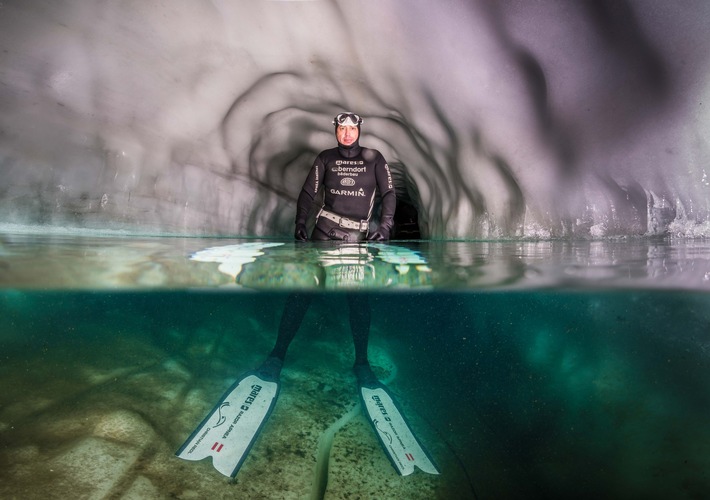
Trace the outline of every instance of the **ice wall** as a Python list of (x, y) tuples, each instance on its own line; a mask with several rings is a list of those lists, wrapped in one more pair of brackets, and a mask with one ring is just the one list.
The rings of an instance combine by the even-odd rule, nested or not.
[(6, 223), (62, 225), (95, 228), (128, 228), (173, 233), (289, 236), (292, 232), (295, 199), (315, 153), (334, 144), (330, 119), (345, 108), (365, 115), (361, 144), (380, 149), (396, 172), (403, 197), (416, 207), (425, 237), (592, 236), (657, 233), (709, 234), (710, 184), (708, 177), (710, 106), (710, 3), (705, 0), (436, 1), (422, 0), (298, 1), (248, 0), (174, 1), (3, 0), (0, 6), (0, 220)]

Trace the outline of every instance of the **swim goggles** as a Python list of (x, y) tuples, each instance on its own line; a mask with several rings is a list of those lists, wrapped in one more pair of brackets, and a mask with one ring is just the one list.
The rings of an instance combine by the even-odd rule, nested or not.
[(345, 112), (337, 115), (333, 120), (333, 124), (337, 126), (357, 126), (361, 124), (363, 120), (359, 115), (349, 112)]

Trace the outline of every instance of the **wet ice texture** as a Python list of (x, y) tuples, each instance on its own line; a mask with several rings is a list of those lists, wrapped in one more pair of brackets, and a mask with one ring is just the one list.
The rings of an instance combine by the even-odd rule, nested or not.
[(0, 163), (3, 172), (0, 212), (5, 220), (26, 224), (129, 228), (162, 232), (291, 236), (296, 195), (316, 152), (333, 144), (331, 117), (345, 107), (365, 115), (362, 144), (380, 149), (391, 164), (400, 194), (418, 209), (424, 237), (591, 236), (672, 232), (692, 236), (708, 234), (708, 125), (708, 1), (690, 0), (681, 10), (665, 0), (574, 2), (410, 2), (371, 0), (359, 2), (104, 2), (87, 7), (82, 1), (39, 2), (31, 0), (0, 3)]

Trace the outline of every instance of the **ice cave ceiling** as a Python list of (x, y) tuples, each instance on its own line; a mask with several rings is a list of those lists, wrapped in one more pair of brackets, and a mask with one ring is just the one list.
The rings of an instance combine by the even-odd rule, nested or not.
[(195, 0), (148, 1), (2, 0), (0, 8), (0, 221), (14, 224), (149, 230), (160, 233), (291, 236), (296, 196), (317, 151), (334, 146), (331, 119), (340, 110), (353, 110), (364, 116), (361, 144), (381, 150), (396, 174), (402, 206), (416, 209), (424, 238), (474, 238), (619, 235), (662, 233), (674, 222), (689, 231), (710, 225), (709, 133), (710, 129), (710, 3), (705, 0), (502, 0), (361, 0), (357, 1)]

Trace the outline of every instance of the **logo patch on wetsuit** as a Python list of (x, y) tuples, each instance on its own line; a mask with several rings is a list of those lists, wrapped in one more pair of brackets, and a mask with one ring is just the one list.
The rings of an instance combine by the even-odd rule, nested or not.
[(335, 195), (350, 196), (360, 197), (364, 197), (366, 196), (364, 191), (362, 188), (356, 191), (354, 190), (346, 190), (330, 189), (330, 193)]
[(343, 186), (354, 186), (355, 184), (355, 180), (352, 178), (349, 177), (341, 179), (340, 184)]
[(331, 168), (332, 172), (341, 177), (348, 176), (359, 177), (359, 174), (367, 172), (367, 166), (338, 166)]

